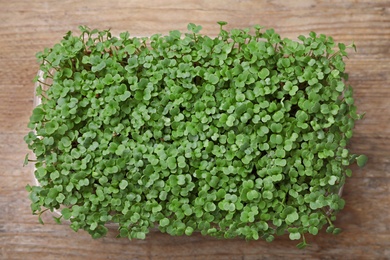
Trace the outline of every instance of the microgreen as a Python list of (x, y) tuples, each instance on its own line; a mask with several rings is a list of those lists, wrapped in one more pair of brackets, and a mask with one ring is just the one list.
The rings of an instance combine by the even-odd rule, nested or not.
[(347, 76), (343, 59), (347, 54), (346, 49), (355, 45), (336, 44), (331, 37), (310, 33), (308, 37), (298, 36), (299, 41), (283, 39), (273, 30), (255, 26), (255, 33), (251, 34), (249, 29), (224, 30), (225, 22), (220, 21), (220, 34), (214, 39), (200, 33), (202, 26), (188, 24), (188, 33), (173, 31), (165, 36), (156, 34), (148, 38), (131, 37), (128, 32), (121, 33), (119, 38), (112, 37), (110, 31), (91, 30), (84, 26), (80, 26), (81, 34), (67, 33), (61, 42), (37, 54), (44, 80), (37, 78), (37, 95), (43, 101), (32, 112), (29, 125), (32, 131), (26, 135), (25, 140), (37, 160), (25, 159), (25, 163), (35, 162), (35, 176), (41, 185), (27, 187), (30, 194), (32, 211), (40, 217), (44, 211), (60, 209), (61, 215), (55, 221), (69, 220), (72, 230), (85, 229), (95, 239), (107, 233), (107, 222), (117, 223), (120, 237), (144, 239), (149, 230), (157, 226), (161, 231), (174, 235), (189, 235), (198, 230), (201, 234), (227, 238), (264, 239), (271, 242), (275, 236), (288, 233), (291, 240), (303, 240), (297, 247), (302, 248), (307, 245), (304, 234), (316, 235), (327, 224), (327, 231), (335, 234), (341, 231), (333, 225), (337, 212), (343, 208), (345, 203), (338, 192), (351, 172), (349, 165), (355, 162), (362, 167), (367, 161), (367, 156), (352, 154), (347, 148), (355, 122), (363, 117), (357, 114), (351, 86), (346, 85)]

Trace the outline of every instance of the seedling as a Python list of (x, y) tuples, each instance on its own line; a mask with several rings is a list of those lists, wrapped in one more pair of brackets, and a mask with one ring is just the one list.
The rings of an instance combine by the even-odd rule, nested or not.
[(219, 36), (214, 39), (200, 33), (201, 26), (188, 24), (189, 33), (172, 31), (166, 36), (156, 34), (148, 38), (131, 37), (128, 32), (121, 33), (119, 37), (112, 37), (110, 31), (91, 30), (83, 25), (79, 36), (68, 32), (61, 42), (37, 54), (43, 79), (36, 78), (38, 85), (36, 93), (42, 102), (33, 110), (29, 125), (32, 131), (24, 138), (35, 157), (35, 176), (41, 185), (27, 187), (30, 194), (32, 212), (40, 216), (46, 210), (60, 210), (62, 215), (55, 220), (68, 219), (73, 230), (85, 229), (95, 238), (106, 235), (106, 223), (117, 223), (120, 237), (144, 239), (149, 230), (157, 226), (160, 231), (175, 235), (190, 235), (194, 232), (218, 237), (274, 240), (275, 235), (289, 234), (291, 240), (303, 240), (297, 247), (304, 248), (307, 244), (304, 235), (308, 233), (315, 235), (326, 225), (328, 232), (337, 233), (341, 230), (334, 227), (337, 212), (344, 207), (345, 202), (338, 193), (352, 171), (347, 167), (356, 161), (360, 167), (368, 161), (366, 156), (352, 154), (347, 147), (356, 120), (361, 118), (354, 103), (352, 88), (346, 84), (347, 76), (343, 59), (347, 54), (346, 49), (355, 45), (336, 44), (332, 38), (312, 32), (308, 37), (299, 36), (297, 41), (282, 38), (272, 29), (264, 30), (259, 26), (254, 26), (254, 33), (249, 29), (224, 30), (225, 22), (219, 22), (220, 30)]

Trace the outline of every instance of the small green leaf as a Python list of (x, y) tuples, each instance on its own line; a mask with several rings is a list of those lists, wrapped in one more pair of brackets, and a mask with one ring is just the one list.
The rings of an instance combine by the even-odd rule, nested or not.
[(168, 218), (164, 218), (160, 220), (159, 223), (161, 227), (163, 227), (168, 226), (170, 222)]
[(335, 176), (331, 176), (329, 180), (328, 179), (328, 183), (331, 185), (334, 185), (336, 183), (337, 179), (337, 177)]
[(120, 189), (123, 190), (128, 186), (128, 181), (124, 180), (122, 180), (119, 185)]
[(329, 233), (333, 233), (334, 229), (335, 229), (334, 226), (329, 226), (328, 228), (327, 226), (326, 232)]
[(272, 119), (276, 122), (278, 122), (283, 119), (284, 115), (282, 111), (277, 111), (272, 117)]
[(210, 76), (209, 74), (208, 80), (209, 80), (211, 84), (215, 84), (218, 83), (219, 79), (216, 75), (212, 74)]
[(356, 158), (357, 164), (360, 167), (364, 167), (366, 164), (368, 160), (368, 157), (365, 155), (361, 155)]
[(247, 195), (248, 200), (253, 200), (259, 197), (259, 193), (257, 191), (253, 190), (252, 190), (248, 192)]
[(194, 229), (192, 227), (188, 226), (185, 230), (185, 234), (188, 236), (189, 236), (193, 233)]
[(45, 114), (44, 110), (40, 107), (35, 107), (37, 108), (34, 108), (32, 115), (30, 118), (31, 123), (35, 123), (39, 122), (44, 118)]
[(309, 245), (307, 243), (303, 241), (304, 242), (301, 242), (295, 246), (299, 249), (303, 249), (307, 247)]
[(44, 223), (41, 217), (41, 215), (38, 215), (38, 220), (40, 224), (44, 225)]
[(160, 212), (162, 210), (162, 206), (160, 205), (156, 205), (156, 206), (152, 208), (152, 212), (155, 213)]
[(56, 201), (59, 203), (63, 203), (63, 201), (64, 201), (66, 197), (61, 193), (59, 193), (56, 198)]
[(269, 76), (270, 72), (267, 68), (262, 68), (259, 72), (258, 74), (261, 79), (265, 79)]
[(61, 217), (57, 217), (53, 216), (53, 218), (57, 225), (58, 224), (62, 224), (61, 219)]
[(229, 115), (227, 119), (226, 124), (227, 126), (232, 127), (234, 125), (235, 117), (233, 115)]
[(58, 128), (59, 126), (57, 122), (56, 121), (53, 121), (46, 123), (45, 126), (46, 133), (49, 135), (53, 134)]
[(309, 227), (309, 233), (313, 235), (317, 235), (318, 233), (318, 228), (314, 226), (310, 226), (312, 227)]
[(62, 209), (61, 213), (64, 218), (64, 219), (69, 220), (71, 218), (72, 214), (71, 210), (69, 208), (66, 208)]
[(294, 212), (289, 214), (288, 214), (286, 218), (286, 221), (291, 224), (294, 223), (297, 219), (298, 221), (299, 215), (296, 213), (298, 212)]
[(142, 240), (146, 238), (146, 234), (143, 232), (137, 232), (136, 238), (139, 239), (141, 239)]
[(135, 53), (136, 49), (136, 47), (132, 44), (128, 44), (130, 45), (125, 46), (125, 51), (129, 54), (131, 55)]
[(334, 234), (336, 235), (342, 232), (342, 229), (340, 228), (334, 228), (333, 233)]
[(176, 162), (176, 158), (171, 156), (172, 157), (168, 157), (167, 162), (168, 167), (173, 170), (174, 168), (175, 170), (177, 166)]
[(301, 238), (301, 234), (298, 232), (294, 232), (296, 233), (291, 233), (289, 234), (289, 238), (292, 240), (299, 240)]
[(271, 191), (264, 191), (263, 193), (263, 197), (270, 200), (273, 198), (273, 195)]
[(29, 154), (26, 154), (25, 159), (24, 157), (23, 167), (28, 165), (29, 159)]

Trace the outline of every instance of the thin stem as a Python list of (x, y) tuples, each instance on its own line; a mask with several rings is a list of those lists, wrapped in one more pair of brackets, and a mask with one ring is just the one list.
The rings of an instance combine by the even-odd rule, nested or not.
[(326, 218), (329, 224), (329, 225), (333, 227), (334, 226), (331, 220), (330, 219), (326, 214), (325, 216)]
[[(45, 72), (48, 73), (50, 77), (48, 78), (54, 78), (54, 76), (50, 71), (50, 69), (49, 69)], [(43, 64), (42, 63), (42, 65), (43, 65)]]
[(329, 57), (328, 59), (330, 60), (331, 59), (340, 53), (340, 51), (338, 51), (336, 52)]
[(45, 212), (49, 210), (48, 208), (47, 208), (43, 210), (38, 213), (38, 216), (40, 216)]
[(48, 87), (52, 86), (40, 80), (38, 80), (36, 81), (46, 86), (50, 86)]

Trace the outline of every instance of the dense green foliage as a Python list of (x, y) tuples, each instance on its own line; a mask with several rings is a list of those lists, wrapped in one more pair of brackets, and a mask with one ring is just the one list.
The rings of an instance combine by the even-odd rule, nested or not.
[(82, 35), (74, 36), (70, 31), (60, 43), (37, 54), (43, 73), (43, 79), (38, 79), (37, 94), (43, 102), (33, 110), (29, 125), (32, 131), (24, 138), (36, 157), (34, 173), (41, 186), (28, 186), (33, 213), (40, 215), (46, 210), (61, 209), (62, 219), (70, 220), (73, 230), (85, 229), (95, 238), (105, 235), (107, 222), (118, 223), (120, 237), (144, 239), (150, 228), (156, 227), (172, 235), (190, 235), (195, 231), (218, 237), (274, 240), (274, 236), (288, 232), (291, 240), (304, 239), (298, 247), (306, 246), (304, 233), (316, 235), (326, 224), (329, 232), (338, 233), (339, 229), (334, 227), (335, 214), (345, 205), (338, 192), (351, 172), (348, 166), (357, 160), (360, 166), (364, 166), (367, 157), (351, 154), (347, 147), (356, 120), (362, 117), (356, 113), (351, 87), (344, 84), (347, 78), (343, 57), (347, 55), (344, 43), (336, 45), (331, 37), (310, 33), (309, 37), (299, 36), (299, 42), (282, 38), (271, 29), (264, 32), (256, 25), (252, 34), (249, 29), (225, 31), (220, 21), (220, 33), (215, 39), (199, 34), (201, 27), (193, 24), (188, 24), (189, 34), (172, 31), (166, 36), (154, 35), (149, 38), (131, 37), (126, 31), (116, 38), (108, 31), (101, 31), (80, 27)]

